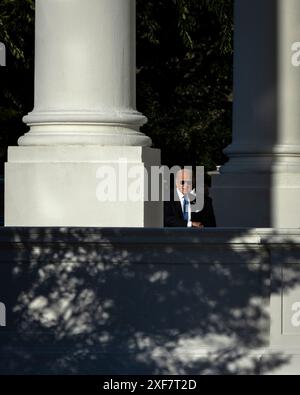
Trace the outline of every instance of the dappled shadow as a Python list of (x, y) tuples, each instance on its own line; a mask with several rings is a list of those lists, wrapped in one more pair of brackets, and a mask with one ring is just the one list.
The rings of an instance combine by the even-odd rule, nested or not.
[[(1, 298), (7, 305), (7, 328), (1, 329), (0, 373), (108, 374), (250, 374), (270, 372), (288, 362), (285, 356), (278, 354), (260, 360), (258, 349), (269, 346), (270, 250), (261, 243), (255, 232), (238, 230), (155, 229), (3, 228), (0, 235), (1, 249)], [(299, 282), (299, 271), (290, 274), (286, 287), (295, 287)], [(282, 288), (281, 278), (273, 278), (272, 288), (273, 292)], [(283, 247), (292, 256), (291, 242), (287, 241)]]

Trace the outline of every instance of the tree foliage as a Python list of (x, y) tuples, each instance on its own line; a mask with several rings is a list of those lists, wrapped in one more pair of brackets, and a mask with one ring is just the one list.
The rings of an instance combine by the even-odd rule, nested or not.
[(32, 110), (33, 106), (33, 86), (34, 82), (33, 75), (34, 31), (34, 0), (1, 0), (0, 5), (0, 41), (4, 43), (6, 47), (7, 56), (6, 67), (0, 67), (0, 161), (2, 165), (4, 162), (8, 145), (16, 145), (18, 137), (26, 132), (27, 128), (22, 122), (22, 117)]
[[(168, 164), (201, 164), (210, 169), (224, 161), (222, 150), (230, 141), (231, 129), (232, 57), (232, 6), (233, 0), (137, 0), (137, 108), (150, 119), (143, 131), (151, 137), (155, 147), (162, 149), (163, 163)], [(0, 41), (7, 46), (7, 67), (1, 67), (0, 112), (0, 160), (4, 161), (7, 146), (16, 144), (17, 138), (26, 131), (26, 126), (21, 122), (22, 116), (33, 109), (33, 57), (34, 35), (34, 0), (0, 0)]]
[(162, 149), (164, 164), (203, 164), (208, 169), (213, 169), (225, 160), (221, 150), (230, 143), (231, 134), (232, 82), (232, 69), (233, 1), (227, 0), (156, 0), (151, 1), (137, 0), (137, 55), (138, 109), (149, 117), (149, 122), (143, 129), (153, 140), (155, 146)]

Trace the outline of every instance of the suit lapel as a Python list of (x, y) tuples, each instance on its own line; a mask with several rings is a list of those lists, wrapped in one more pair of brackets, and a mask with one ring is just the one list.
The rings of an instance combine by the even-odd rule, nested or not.
[(183, 219), (183, 214), (181, 205), (180, 201), (176, 201), (178, 200), (174, 201), (175, 206), (175, 210), (178, 217), (179, 218)]

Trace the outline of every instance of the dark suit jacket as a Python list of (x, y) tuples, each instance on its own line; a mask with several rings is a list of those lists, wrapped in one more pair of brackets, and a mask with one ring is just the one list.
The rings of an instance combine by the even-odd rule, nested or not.
[[(173, 200), (164, 202), (164, 227), (187, 227), (187, 221), (184, 220), (180, 201), (172, 199)], [(197, 213), (191, 213), (191, 220), (194, 222), (200, 222), (206, 227), (216, 227), (216, 222), (212, 203), (212, 199), (206, 195), (204, 197), (204, 206), (201, 212)], [(175, 195), (172, 192), (171, 197)]]

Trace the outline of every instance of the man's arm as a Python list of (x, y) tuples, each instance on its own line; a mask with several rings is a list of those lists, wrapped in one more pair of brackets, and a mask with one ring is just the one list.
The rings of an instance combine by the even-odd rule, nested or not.
[(216, 223), (212, 200), (209, 196), (205, 196), (204, 201), (204, 206), (201, 212), (197, 213), (192, 213), (192, 221), (199, 221), (206, 227), (216, 227)]

